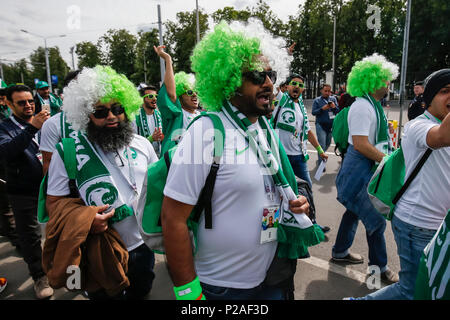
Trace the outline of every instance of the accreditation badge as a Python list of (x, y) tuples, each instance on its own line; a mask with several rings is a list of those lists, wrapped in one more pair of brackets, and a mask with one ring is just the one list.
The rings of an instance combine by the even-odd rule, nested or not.
[(38, 152), (36, 155), (37, 158), (40, 162), (42, 166), (43, 164), (43, 157), (41, 152)]
[(271, 242), (277, 240), (277, 233), (280, 217), (280, 206), (272, 205), (274, 206), (268, 206), (264, 207), (262, 217), (261, 232), (261, 236), (260, 243), (262, 244)]

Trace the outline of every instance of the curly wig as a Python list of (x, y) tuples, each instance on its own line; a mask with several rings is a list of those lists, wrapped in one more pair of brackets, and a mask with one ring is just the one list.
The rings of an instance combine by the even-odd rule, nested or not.
[(142, 104), (142, 98), (132, 82), (128, 80), (125, 76), (106, 66), (97, 66), (94, 68), (85, 68), (78, 74), (77, 78), (70, 82), (68, 86), (64, 89), (64, 100), (62, 109), (66, 113), (67, 121), (72, 125), (74, 130), (86, 130), (89, 119), (89, 115), (94, 112), (94, 106), (97, 102), (106, 103), (112, 100), (119, 102), (124, 106), (128, 118), (132, 120)]
[(223, 21), (219, 24), (197, 44), (191, 57), (192, 69), (196, 75), (196, 88), (200, 101), (208, 111), (220, 111), (223, 101), (231, 98), (242, 84), (242, 73), (247, 71), (258, 70), (262, 71), (263, 65), (260, 60), (261, 55), (265, 56), (274, 70), (278, 72), (278, 79), (283, 80), (289, 73), (289, 68), (292, 57), (288, 55), (284, 39), (274, 37), (265, 29), (260, 21), (256, 19), (249, 19), (248, 23), (235, 22), (230, 25)]
[(386, 86), (385, 82), (394, 80), (398, 77), (399, 69), (397, 65), (386, 60), (384, 56), (374, 53), (372, 56), (366, 57), (360, 61), (357, 61), (353, 67), (348, 77), (347, 90), (352, 97), (361, 97), (367, 94), (374, 92), (379, 89)]
[(175, 74), (174, 78), (176, 86), (176, 94), (178, 98), (189, 90), (194, 90), (195, 83), (195, 79), (194, 75), (185, 73), (186, 72), (180, 72), (176, 74)]

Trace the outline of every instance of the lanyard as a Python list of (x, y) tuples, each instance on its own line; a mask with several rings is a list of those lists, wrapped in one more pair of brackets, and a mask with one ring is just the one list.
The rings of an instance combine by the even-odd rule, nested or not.
[[(20, 128), (20, 129), (25, 130), (25, 127), (20, 124), (14, 117), (13, 115), (10, 119), (12, 120), (14, 124)], [(33, 142), (35, 143), (38, 148), (39, 148), (39, 144), (37, 140), (36, 139), (36, 135), (33, 139), (32, 137)]]
[(131, 165), (132, 155), (131, 151), (129, 146), (126, 147), (127, 158), (129, 170), (129, 176), (131, 185), (136, 195), (138, 194), (137, 189), (137, 185), (135, 175), (135, 173)]
[[(432, 115), (439, 124), (442, 124), (442, 121), (433, 115)], [(424, 116), (430, 120), (432, 120), (430, 117), (429, 118), (425, 112), (424, 115)]]

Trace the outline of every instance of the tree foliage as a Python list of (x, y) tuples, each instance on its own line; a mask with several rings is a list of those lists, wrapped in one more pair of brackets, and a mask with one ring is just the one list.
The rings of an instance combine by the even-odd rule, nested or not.
[(77, 54), (78, 58), (78, 68), (81, 69), (84, 67), (88, 67), (91, 68), (96, 66), (102, 64), (102, 52), (98, 46), (89, 41), (84, 41), (76, 45), (75, 53)]

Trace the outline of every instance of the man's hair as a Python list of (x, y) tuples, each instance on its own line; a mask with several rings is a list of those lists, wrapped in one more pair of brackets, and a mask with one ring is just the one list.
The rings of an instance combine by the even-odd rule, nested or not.
[(145, 94), (145, 90), (146, 91), (150, 90), (158, 92), (158, 89), (155, 87), (157, 86), (149, 85), (145, 87), (140, 89), (139, 91), (142, 98)]
[(66, 76), (64, 79), (63, 84), (63, 88), (67, 87), (70, 82), (76, 78), (81, 71), (82, 70), (76, 70), (74, 71), (70, 71)]
[(7, 88), (6, 91), (6, 96), (8, 101), (13, 102), (12, 97), (13, 93), (18, 92), (30, 92), (31, 95), (33, 95), (33, 93), (31, 89), (28, 86), (24, 85), (14, 85), (12, 86)]
[(292, 80), (296, 78), (300, 79), (304, 82), (305, 81), (304, 77), (303, 77), (300, 75), (296, 73), (292, 73), (286, 80), (285, 82), (288, 86), (289, 84)]
[(326, 87), (332, 88), (330, 87), (333, 87), (329, 84), (325, 84), (327, 83), (323, 84), (322, 84), (320, 89), (322, 90)]

